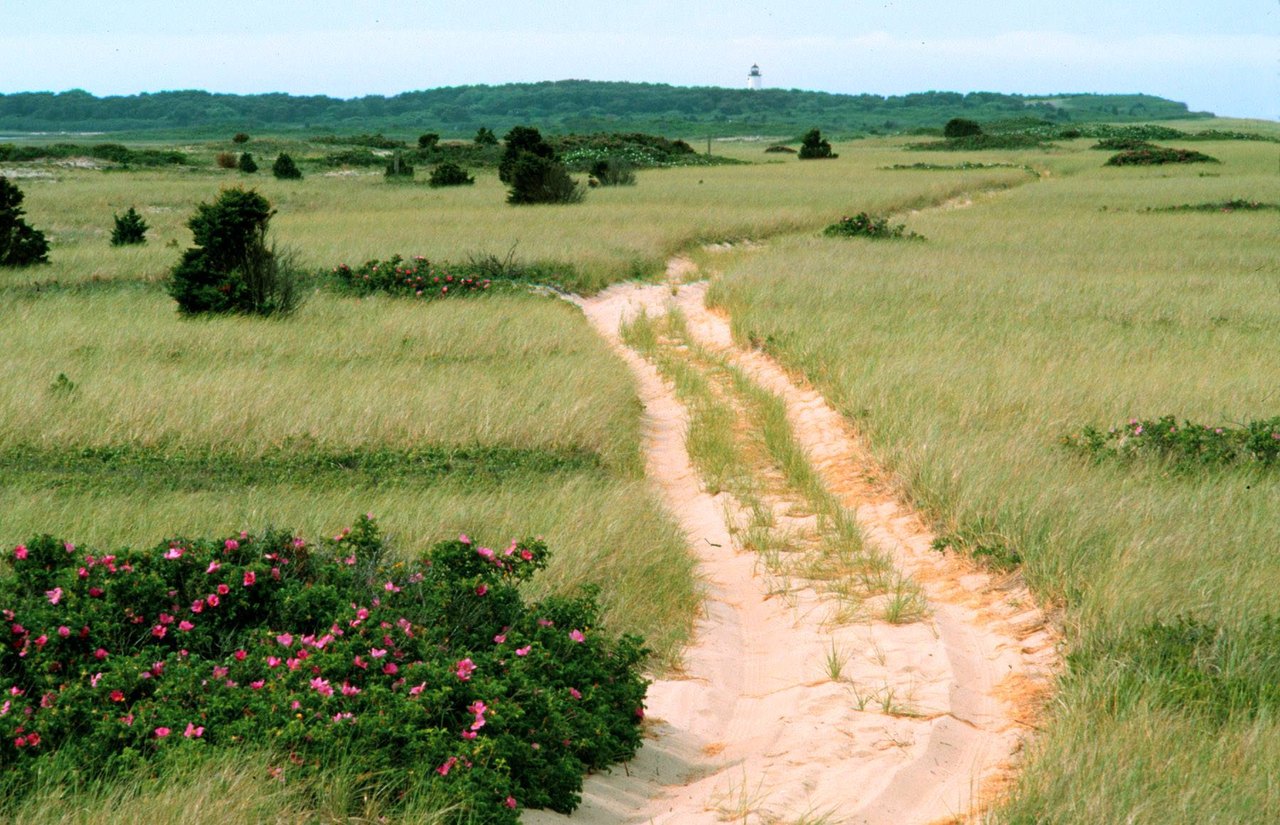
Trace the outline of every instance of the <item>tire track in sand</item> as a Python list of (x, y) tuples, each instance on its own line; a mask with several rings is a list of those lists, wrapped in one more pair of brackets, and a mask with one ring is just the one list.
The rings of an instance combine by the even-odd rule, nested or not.
[[(1044, 690), (1054, 666), (1055, 641), (1024, 589), (929, 550), (932, 535), (909, 510), (864, 480), (876, 472), (849, 426), (817, 393), (798, 386), (769, 357), (734, 347), (726, 320), (704, 308), (705, 283), (679, 287), (626, 284), (576, 302), (632, 370), (644, 408), (647, 473), (687, 535), (705, 585), (704, 608), (679, 674), (654, 682), (649, 691), (647, 742), (630, 764), (586, 780), (582, 806), (570, 819), (542, 811), (527, 812), (522, 820), (533, 825), (552, 823), (783, 823), (801, 821), (837, 823), (923, 823), (964, 819), (1006, 780), (1027, 731), (1025, 709)], [(728, 524), (733, 502), (705, 492), (685, 450), (686, 412), (652, 365), (622, 345), (617, 332), (623, 319), (640, 312), (660, 316), (672, 303), (684, 311), (692, 337), (786, 400), (791, 425), (829, 489), (857, 516), (868, 541), (890, 555), (897, 567), (920, 585), (928, 600), (930, 617), (914, 624), (840, 623), (829, 600), (812, 588), (800, 588), (787, 600), (770, 593), (753, 554), (736, 552)], [(840, 679), (829, 678), (823, 663), (829, 651), (849, 653)]]

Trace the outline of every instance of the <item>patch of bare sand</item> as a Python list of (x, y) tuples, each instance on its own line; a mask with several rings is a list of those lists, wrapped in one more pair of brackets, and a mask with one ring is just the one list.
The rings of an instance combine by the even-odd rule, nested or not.
[(532, 810), (522, 820), (533, 825), (556, 823), (781, 823), (824, 816), (832, 823), (923, 823), (964, 818), (1004, 781), (1026, 729), (1024, 699), (1043, 685), (1052, 667), (1053, 640), (1022, 591), (928, 550), (931, 538), (918, 519), (864, 479), (875, 475), (854, 435), (817, 394), (800, 388), (766, 357), (734, 348), (726, 322), (703, 308), (704, 285), (676, 288), (674, 302), (686, 312), (694, 336), (738, 362), (753, 378), (786, 398), (796, 433), (833, 489), (857, 512), (870, 540), (883, 547), (926, 591), (932, 618), (912, 624), (838, 623), (833, 606), (814, 590), (800, 587), (783, 598), (769, 588), (754, 556), (735, 552), (726, 519), (733, 510), (726, 500), (705, 493), (684, 449), (687, 414), (652, 366), (621, 345), (617, 332), (623, 318), (638, 312), (662, 313), (673, 299), (671, 286), (622, 285), (577, 303), (633, 370), (645, 409), (648, 474), (689, 537), (705, 586), (704, 609), (679, 675), (653, 682), (647, 699), (649, 727), (645, 745), (631, 763), (586, 780), (582, 807), (570, 818)]

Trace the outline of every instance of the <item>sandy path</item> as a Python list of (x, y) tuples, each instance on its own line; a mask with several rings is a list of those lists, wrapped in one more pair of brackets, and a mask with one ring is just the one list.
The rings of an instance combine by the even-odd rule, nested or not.
[[(799, 388), (767, 356), (734, 348), (726, 321), (703, 308), (704, 283), (672, 289), (668, 286), (620, 285), (578, 304), (633, 371), (644, 407), (648, 474), (690, 539), (706, 588), (705, 606), (679, 676), (654, 682), (648, 694), (649, 737), (634, 761), (610, 774), (588, 777), (582, 807), (570, 818), (535, 810), (524, 814), (525, 823), (784, 823), (789, 822), (928, 823), (969, 813), (1008, 769), (1027, 729), (1018, 720), (1021, 699), (1042, 688), (1053, 662), (1053, 641), (1025, 592), (928, 550), (932, 537), (910, 512), (864, 481), (872, 469), (852, 432), (817, 393)], [(705, 493), (685, 451), (686, 413), (652, 365), (621, 345), (617, 333), (622, 318), (641, 311), (657, 316), (673, 302), (686, 313), (691, 333), (704, 345), (725, 354), (755, 380), (786, 399), (793, 428), (828, 485), (858, 517), (869, 540), (883, 548), (926, 591), (931, 617), (913, 624), (839, 623), (835, 604), (813, 589), (799, 586), (782, 599), (770, 588), (755, 556), (735, 551), (726, 521), (732, 518), (733, 501)], [(834, 654), (843, 662), (834, 680), (827, 661)]]

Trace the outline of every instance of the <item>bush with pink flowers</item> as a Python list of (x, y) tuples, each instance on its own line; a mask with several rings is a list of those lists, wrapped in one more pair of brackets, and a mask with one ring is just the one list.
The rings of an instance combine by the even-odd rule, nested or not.
[(458, 805), (465, 821), (515, 823), (522, 806), (571, 812), (579, 801), (582, 774), (630, 757), (639, 745), (645, 684), (638, 671), (646, 653), (637, 637), (610, 638), (598, 628), (594, 593), (526, 602), (519, 586), (546, 563), (546, 545), (531, 540), (492, 550), (461, 536), (410, 562), (390, 560), (372, 517), (363, 517), (351, 528), (315, 546), (285, 532), (243, 533), (217, 540), (172, 539), (149, 551), (94, 552), (44, 535), (8, 552), (11, 569), (0, 578), (0, 780), (11, 803), (48, 760), (71, 760), (108, 778), (179, 748), (267, 747), (277, 757), (271, 775), (285, 782), (316, 776), (336, 757), (351, 768), (350, 783), (376, 782), (379, 792), (403, 797), (425, 789)]

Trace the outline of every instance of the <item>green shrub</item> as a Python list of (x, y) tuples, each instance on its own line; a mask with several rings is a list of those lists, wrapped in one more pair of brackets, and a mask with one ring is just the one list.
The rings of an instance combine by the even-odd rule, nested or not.
[(798, 159), (825, 159), (839, 157), (832, 152), (830, 143), (821, 136), (820, 130), (815, 128), (806, 133), (802, 140), (802, 145), (798, 153)]
[(331, 271), (340, 289), (359, 295), (368, 295), (378, 292), (430, 300), (457, 296), (469, 293), (489, 291), (491, 284), (491, 278), (465, 276), (454, 274), (433, 265), (424, 257), (416, 256), (407, 260), (397, 254), (386, 260), (372, 259), (355, 268), (342, 264)]
[(1174, 416), (1167, 415), (1157, 419), (1131, 419), (1126, 425), (1113, 427), (1105, 432), (1091, 426), (1084, 427), (1080, 433), (1064, 436), (1061, 443), (1096, 458), (1134, 458), (1145, 455), (1162, 459), (1183, 467), (1238, 464), (1257, 464), (1267, 467), (1280, 465), (1280, 416), (1252, 421), (1240, 426), (1223, 425), (1209, 426), (1188, 421), (1179, 424)]
[(477, 131), (473, 139), (474, 143), (481, 146), (496, 146), (499, 142), (494, 132), (490, 129), (486, 127), (480, 127)]
[(1145, 211), (1172, 212), (1217, 212), (1226, 213), (1240, 211), (1280, 211), (1280, 204), (1240, 198), (1234, 198), (1223, 201), (1188, 204), (1158, 208), (1150, 208)]
[(556, 157), (555, 149), (543, 139), (539, 131), (535, 127), (515, 126), (504, 137), (505, 148), (503, 156), (499, 164), (499, 178), (502, 183), (512, 185), (515, 165), (522, 155), (528, 154), (550, 160)]
[(1123, 151), (1109, 158), (1105, 165), (1114, 166), (1179, 164), (1186, 163), (1220, 163), (1217, 159), (1202, 153), (1192, 150), (1149, 146), (1151, 147)]
[(864, 237), (876, 239), (893, 238), (922, 239), (917, 233), (905, 233), (905, 225), (890, 225), (885, 217), (872, 216), (864, 211), (852, 217), (845, 216), (838, 222), (827, 227), (822, 234), (832, 237)]
[(282, 255), (272, 246), (267, 245), (268, 224), (274, 213), (266, 199), (252, 190), (234, 188), (223, 191), (215, 203), (201, 203), (186, 225), (193, 231), (196, 246), (187, 250), (172, 271), (167, 290), (178, 303), (180, 311), (185, 314), (239, 312), (265, 315), (290, 313), (300, 304), (299, 271), (289, 254)]
[(0, 175), (0, 266), (17, 267), (48, 262), (48, 243), (43, 233), (27, 224), (23, 217), (25, 211), (20, 206), (25, 197), (23, 192), (5, 176)]
[(765, 150), (765, 153), (779, 153), (796, 154), (797, 150), (788, 146), (780, 144), (769, 145)]
[(566, 203), (581, 202), (583, 191), (570, 176), (564, 164), (560, 162), (553, 147), (544, 141), (537, 128), (516, 126), (504, 138), (506, 145), (504, 155), (499, 165), (499, 178), (510, 187), (507, 202), (511, 204)]
[(122, 215), (113, 215), (114, 225), (110, 238), (111, 245), (116, 246), (143, 244), (147, 241), (145, 236), (148, 226), (140, 214), (132, 206)]
[(1096, 150), (1123, 151), (1154, 148), (1153, 144), (1144, 139), (1129, 137), (1111, 137), (1101, 139), (1089, 148)]
[(293, 160), (290, 155), (282, 152), (277, 157), (273, 164), (272, 169), (273, 175), (278, 179), (301, 179), (303, 176), (301, 171)]
[(599, 185), (604, 186), (635, 185), (636, 179), (634, 168), (629, 162), (622, 158), (610, 157), (598, 161), (593, 164), (590, 171), (591, 176)]
[(475, 179), (469, 175), (465, 169), (453, 162), (445, 162), (436, 166), (431, 172), (428, 183), (432, 187), (443, 187), (448, 186), (471, 185), (475, 184)]
[(966, 137), (983, 134), (982, 128), (976, 121), (958, 117), (950, 120), (946, 123), (943, 129), (943, 136), (949, 139)]
[(1039, 148), (1051, 148), (1052, 144), (1045, 142), (1039, 135), (1031, 133), (1003, 133), (999, 134), (979, 134), (930, 142), (907, 144), (904, 148), (911, 150), (936, 151), (971, 151)]
[(429, 150), (435, 148), (438, 144), (440, 139), (440, 135), (436, 133), (424, 133), (418, 137), (417, 142), (419, 150)]
[(203, 749), (250, 748), (272, 754), (272, 775), (284, 780), (308, 780), (342, 752), (353, 799), (378, 786), (396, 800), (423, 791), (463, 806), (467, 821), (516, 825), (519, 807), (544, 807), (567, 814), (578, 805), (583, 773), (632, 756), (639, 745), (646, 684), (638, 672), (645, 653), (638, 637), (611, 638), (600, 629), (594, 593), (526, 602), (520, 587), (546, 563), (547, 548), (539, 541), (514, 542), (497, 550), (478, 546), (466, 537), (438, 544), (421, 559), (393, 562), (370, 515), (316, 547), (280, 530), (209, 540), (174, 538), (149, 550), (87, 551), (44, 535), (10, 551), (11, 573), (0, 577), (6, 643), (0, 650), (0, 778), (19, 796), (54, 759), (78, 764), (89, 781), (127, 774), (145, 763)]
[(250, 136), (242, 131), (234, 135), (232, 139), (233, 143), (240, 145), (240, 144), (244, 144), (250, 141)]
[(231, 152), (220, 152), (215, 157), (215, 163), (219, 168), (228, 169), (232, 169), (237, 168), (238, 162), (238, 158), (236, 154)]
[(246, 152), (240, 155), (237, 166), (242, 173), (251, 174), (258, 172), (258, 166), (251, 154)]

